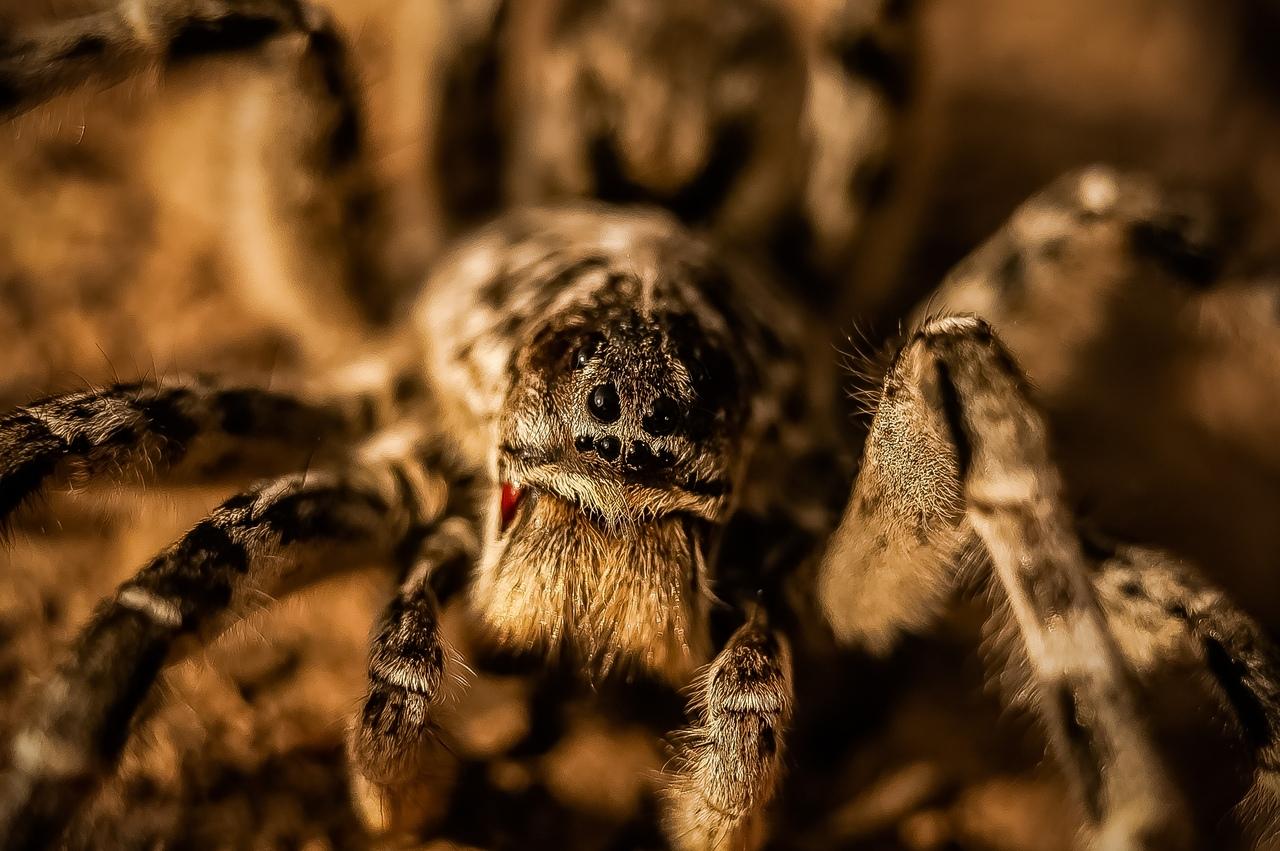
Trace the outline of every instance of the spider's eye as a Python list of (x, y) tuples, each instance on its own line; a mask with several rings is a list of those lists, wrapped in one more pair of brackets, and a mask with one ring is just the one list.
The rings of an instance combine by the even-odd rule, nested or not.
[(500, 509), (500, 532), (506, 532), (514, 519), (516, 512), (525, 496), (525, 489), (504, 481), (501, 486), (499, 509)]
[(655, 401), (651, 410), (642, 420), (642, 426), (646, 432), (652, 436), (659, 437), (671, 434), (676, 428), (680, 414), (679, 405), (675, 400), (667, 396), (662, 396)]
[(597, 453), (606, 460), (612, 461), (618, 458), (621, 450), (621, 441), (616, 437), (611, 435), (607, 435), (595, 441), (595, 448)]
[(602, 337), (598, 334), (591, 334), (575, 351), (572, 358), (573, 369), (583, 369), (587, 364), (598, 352), (603, 342)]
[(615, 385), (607, 383), (596, 386), (588, 396), (588, 408), (593, 418), (602, 423), (611, 423), (617, 421), (621, 415), (621, 405)]

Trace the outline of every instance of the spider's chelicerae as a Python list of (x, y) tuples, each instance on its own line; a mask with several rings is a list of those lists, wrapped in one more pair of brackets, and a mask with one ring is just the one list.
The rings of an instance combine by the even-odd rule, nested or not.
[[(879, 382), (856, 480), (850, 459), (861, 439), (838, 405), (841, 379), (822, 336), (808, 331), (806, 309), (742, 263), (736, 251), (692, 234), (666, 212), (583, 203), (512, 211), (455, 245), (357, 371), (364, 379), (295, 395), (201, 378), (124, 384), (40, 399), (0, 419), (0, 519), (58, 481), (143, 476), (196, 478), (246, 469), (267, 475), (298, 454), (307, 470), (265, 479), (223, 503), (126, 582), (95, 612), (14, 739), (0, 796), (0, 834), (9, 848), (51, 846), (121, 755), (134, 720), (162, 671), (215, 637), (257, 603), (374, 560), (398, 565), (402, 580), (373, 637), (367, 694), (354, 722), (349, 747), (354, 782), (376, 827), (430, 832), (404, 802), (445, 795), (452, 753), (433, 728), (450, 676), (464, 669), (439, 627), (445, 607), (462, 610), (483, 653), (518, 670), (567, 670), (598, 688), (689, 689), (694, 700), (675, 736), (676, 757), (656, 780), (666, 841), (679, 848), (751, 848), (769, 837), (768, 807), (781, 785), (797, 667), (835, 641), (882, 653), (904, 632), (925, 629), (971, 572), (990, 574), (1015, 699), (1035, 706), (1081, 807), (1085, 840), (1105, 849), (1194, 847), (1219, 830), (1222, 812), (1199, 807), (1197, 791), (1174, 771), (1151, 722), (1155, 675), (1171, 667), (1216, 695), (1253, 771), (1240, 791), (1271, 825), (1280, 701), (1275, 655), (1264, 633), (1218, 593), (1163, 553), (1082, 539), (1066, 504), (1043, 418), (1019, 367), (986, 322), (969, 314), (921, 319)], [(730, 142), (709, 131), (655, 147), (604, 138), (662, 111), (638, 101), (636, 115), (593, 123), (612, 102), (571, 74), (548, 71), (545, 98), (588, 101), (571, 154), (513, 167), (517, 196), (610, 195), (667, 204), (742, 250), (791, 205), (815, 202), (804, 180), (761, 191), (756, 171), (717, 175), (746, 119), (730, 73), (725, 82)], [(93, 66), (168, 39), (186, 49), (300, 28), (317, 54), (338, 49), (331, 28), (307, 9), (212, 4), (187, 17), (102, 17), (5, 54), (1, 106), (25, 106)], [(1098, 244), (1198, 275), (1196, 236), (1184, 220), (1167, 221), (1159, 194), (1102, 170), (1061, 182), (958, 274), (1011, 275), (1001, 241), (1044, 226), (1042, 261), (1096, 260)], [(619, 20), (576, 10), (563, 24), (587, 45), (585, 67), (611, 85), (628, 81), (590, 63)], [(849, 61), (885, 70), (872, 44), (855, 39)], [(520, 154), (541, 157), (550, 129), (534, 126)], [(339, 76), (319, 74), (329, 96), (341, 93)], [(352, 154), (349, 140), (327, 150), (339, 163)], [(750, 22), (730, 31), (755, 39)]]

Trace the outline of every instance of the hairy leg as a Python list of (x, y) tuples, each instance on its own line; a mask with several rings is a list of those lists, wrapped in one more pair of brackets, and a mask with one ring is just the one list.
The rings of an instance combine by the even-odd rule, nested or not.
[(979, 314), (999, 331), (1038, 381), (1060, 382), (1059, 372), (1076, 365), (1060, 352), (1085, 348), (1097, 334), (1120, 320), (1128, 333), (1150, 329), (1169, 332), (1170, 312), (1187, 296), (1217, 285), (1230, 256), (1229, 231), (1205, 197), (1171, 191), (1144, 175), (1093, 166), (1066, 173), (1023, 202), (995, 234), (952, 269), (928, 302), (927, 310)]
[[(1098, 848), (1182, 848), (1190, 841), (1179, 816), (1178, 800), (1139, 714), (1132, 677), (1103, 618), (1072, 523), (1061, 503), (1061, 482), (1049, 456), (1044, 424), (1030, 401), (1020, 372), (986, 325), (977, 319), (956, 317), (928, 322), (896, 358), (883, 387), (885, 415), (876, 414), (866, 452), (873, 461), (879, 445), (916, 454), (863, 470), (874, 478), (876, 498), (853, 498), (822, 570), (820, 590), (825, 608), (839, 637), (886, 647), (897, 631), (923, 626), (956, 581), (957, 555), (972, 533), (988, 552), (1000, 593), (1008, 602), (1031, 676), (1032, 692), (1055, 754), (1077, 789)], [(843, 610), (852, 603), (859, 612), (882, 611), (873, 633), (861, 630)]]
[(368, 108), (354, 50), (346, 34), (323, 8), (306, 4), (307, 30), (299, 36), (279, 39), (264, 48), (241, 86), (228, 116), (227, 144), (236, 150), (227, 179), (233, 198), (225, 242), (238, 270), (237, 283), (246, 299), (262, 301), (288, 313), (302, 343), (322, 359), (347, 358), (353, 346), (361, 346), (368, 324), (389, 325), (406, 292), (421, 282), (423, 266), (387, 258), (387, 248), (394, 230), (379, 173), (371, 156)]
[[(169, 66), (192, 57), (235, 51), (259, 51), (268, 58), (269, 71), (239, 96), (227, 120), (229, 143), (242, 151), (227, 182), (234, 195), (230, 248), (241, 261), (238, 277), (248, 297), (270, 302), (276, 310), (289, 311), (304, 344), (323, 349), (325, 342), (345, 337), (365, 319), (388, 323), (403, 291), (421, 279), (420, 265), (390, 269), (385, 258), (389, 216), (368, 153), (365, 109), (349, 44), (324, 7), (302, 0), (123, 0), (101, 11), (51, 23), (13, 27), (11, 36), (0, 38), (0, 121), (30, 109), (63, 91), (90, 80), (109, 85), (150, 66)], [(278, 238), (283, 226), (290, 234), (286, 245)], [(294, 291), (280, 296), (282, 282)], [(344, 315), (353, 304), (358, 312)]]
[(346, 472), (301, 474), (269, 481), (228, 500), (118, 589), (114, 597), (100, 607), (76, 639), (70, 656), (42, 691), (32, 723), (15, 736), (10, 770), (0, 789), (0, 845), (16, 848), (37, 848), (52, 844), (105, 772), (112, 769), (126, 742), (131, 725), (162, 669), (216, 635), (255, 606), (330, 574), (391, 557), (414, 521), (433, 512), (430, 490), (422, 488), (423, 475), (407, 460), (372, 451)]
[(759, 622), (761, 616), (739, 628), (697, 682), (693, 710), (699, 721), (683, 734), (678, 767), (666, 791), (666, 830), (674, 846), (681, 849), (743, 849), (757, 846), (764, 839), (763, 810), (772, 798), (782, 766), (782, 734), (791, 717), (792, 693), (790, 654), (785, 637)]
[(149, 66), (197, 55), (253, 47), (279, 34), (309, 30), (308, 6), (298, 0), (124, 0), (109, 8), (72, 18), (13, 30), (0, 40), (0, 121), (15, 116), (68, 89), (92, 80), (108, 85)]
[(955, 589), (957, 564), (973, 534), (965, 519), (958, 465), (935, 384), (897, 377), (901, 354), (879, 394), (874, 417), (848, 507), (819, 572), (819, 596), (829, 621), (842, 641), (858, 644), (875, 653), (887, 653), (903, 632), (926, 628), (942, 609)]
[(906, 4), (886, 2), (859, 3), (818, 1), (802, 7), (813, 31), (804, 127), (812, 146), (804, 199), (818, 267), (828, 274), (847, 261), (867, 213), (884, 204), (894, 188), (895, 151), (903, 129), (903, 113), (915, 96), (917, 21)]
[(270, 470), (264, 447), (275, 453), (277, 470), (282, 457), (295, 466), (306, 462), (307, 456), (328, 441), (349, 435), (349, 429), (338, 411), (307, 403), (282, 393), (243, 387), (222, 387), (207, 381), (195, 379), (160, 383), (140, 382), (54, 396), (32, 403), (0, 418), (0, 527), (8, 520), (13, 511), (51, 482), (62, 478), (77, 481), (101, 475), (117, 479), (142, 478), (156, 470), (205, 476), (231, 468), (247, 456)]
[[(1243, 743), (1253, 770), (1240, 815), (1259, 838), (1274, 842), (1280, 835), (1277, 813), (1280, 809), (1280, 653), (1263, 629), (1219, 590), (1206, 583), (1190, 567), (1165, 552), (1138, 547), (1118, 546), (1104, 554), (1094, 581), (1110, 627), (1123, 654), (1142, 680), (1155, 676), (1174, 663), (1189, 659), (1193, 668), (1203, 671), (1216, 691), (1230, 719), (1231, 734)], [(1217, 820), (1222, 813), (1210, 813), (1208, 818)]]

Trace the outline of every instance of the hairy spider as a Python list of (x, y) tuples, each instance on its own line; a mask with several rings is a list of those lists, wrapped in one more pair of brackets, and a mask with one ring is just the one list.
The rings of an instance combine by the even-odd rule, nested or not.
[[(594, 678), (622, 668), (683, 686), (701, 665), (693, 724), (666, 794), (670, 839), (682, 847), (733, 847), (759, 831), (758, 814), (773, 794), (791, 702), (787, 603), (812, 579), (801, 562), (778, 565), (774, 547), (748, 554), (723, 536), (742, 533), (754, 518), (786, 512), (800, 537), (820, 541), (828, 497), (811, 506), (778, 487), (780, 472), (812, 455), (839, 457), (823, 394), (798, 329), (761, 288), (659, 214), (584, 208), (513, 213), (461, 245), (432, 275), (407, 327), (403, 353), (426, 387), (396, 421), (330, 468), (266, 481), (226, 502), (122, 586), (82, 631), (29, 727), (17, 737), (5, 800), (6, 830), (14, 848), (49, 842), (125, 741), (129, 722), (163, 665), (225, 628), (256, 592), (276, 595), (376, 555), (404, 554), (412, 564), (374, 639), (368, 696), (353, 733), (352, 758), (361, 778), (392, 794), (418, 783), (426, 761), (448, 758), (435, 745), (430, 722), (450, 657), (438, 631), (438, 608), (458, 595), (490, 643), (521, 655), (567, 656)], [(983, 322), (957, 317), (928, 321), (899, 354), (885, 380), (853, 498), (818, 578), (817, 595), (838, 636), (881, 649), (895, 629), (920, 627), (940, 602), (968, 536), (984, 543), (1027, 655), (1030, 689), (1104, 847), (1175, 847), (1186, 842), (1173, 791), (1148, 736), (1113, 631), (1148, 616), (1169, 619), (1240, 667), (1231, 694), (1266, 725), (1246, 730), (1260, 751), (1261, 789), (1270, 773), (1276, 690), (1269, 645), (1248, 620), (1157, 554), (1121, 549), (1090, 571), (1061, 499), (1043, 428), (1012, 361)], [(3, 491), (9, 510), (56, 476), (184, 469), (221, 444), (344, 432), (328, 410), (275, 394), (196, 383), (124, 385), (38, 401), (4, 418)], [(707, 617), (711, 589), (738, 617), (719, 635)], [(777, 400), (800, 393), (787, 416)]]
[[(139, 711), (162, 671), (218, 635), (263, 597), (275, 597), (372, 560), (398, 565), (402, 579), (372, 639), (368, 692), (349, 739), (355, 783), (374, 826), (430, 832), (403, 803), (440, 794), (453, 758), (433, 729), (450, 674), (461, 665), (441, 634), (442, 609), (463, 610), (484, 655), (522, 670), (564, 669), (601, 688), (618, 681), (692, 690), (675, 761), (659, 780), (666, 839), (677, 848), (737, 848), (764, 842), (793, 714), (793, 664), (831, 639), (883, 652), (900, 632), (927, 627), (959, 582), (963, 564), (988, 573), (1010, 616), (1005, 634), (1017, 696), (1041, 713), (1055, 755), (1077, 791), (1089, 840), (1101, 848), (1190, 848), (1221, 813), (1188, 816), (1149, 721), (1148, 676), (1174, 658), (1201, 673), (1224, 701), (1257, 769), (1251, 797), (1265, 805), (1273, 790), (1279, 701), (1274, 650), (1256, 625), (1167, 555), (1128, 547), (1085, 546), (1066, 507), (1043, 419), (1019, 368), (985, 321), (967, 315), (925, 319), (900, 349), (880, 385), (856, 483), (850, 458), (860, 437), (841, 419), (838, 372), (798, 301), (751, 274), (733, 251), (691, 234), (664, 212), (586, 204), (511, 211), (461, 242), (435, 266), (407, 314), (385, 331), (358, 371), (366, 380), (299, 395), (196, 379), (130, 383), (41, 399), (0, 419), (0, 520), (59, 480), (200, 477), (237, 467), (269, 475), (309, 454), (307, 470), (265, 479), (222, 503), (100, 605), (15, 739), (0, 796), (0, 836), (10, 848), (52, 845), (120, 755)], [(143, 26), (123, 12), (104, 13), (4, 54), (4, 105), (17, 110), (107, 60), (255, 42), (281, 31), (301, 30), (328, 95), (341, 96), (340, 43), (324, 19), (293, 5), (215, 3)], [(735, 243), (713, 213), (733, 192), (704, 185), (726, 156), (705, 132), (649, 150), (619, 141), (655, 107), (638, 100), (608, 121), (585, 109), (595, 183), (548, 190), (663, 201)], [(1124, 186), (1106, 173), (1079, 180), (1073, 200), (1086, 217), (1113, 215)], [(564, 31), (616, 33), (618, 18), (573, 9)], [(874, 44), (854, 39), (846, 63), (886, 70)], [(351, 144), (333, 144), (323, 165), (357, 162)], [(339, 111), (332, 139), (350, 143), (353, 117)], [(1166, 258), (1191, 242), (1165, 239), (1156, 253)], [(662, 30), (635, 24), (642, 44)], [(1149, 225), (1160, 204), (1133, 213)]]
[[(15, 848), (49, 841), (123, 744), (129, 721), (163, 664), (224, 628), (254, 592), (279, 593), (378, 553), (406, 553), (414, 566), (388, 608), (370, 657), (370, 691), (351, 741), (354, 763), (364, 779), (390, 791), (420, 778), (424, 760), (441, 759), (429, 726), (449, 658), (436, 627), (441, 602), (459, 594), (493, 644), (519, 653), (572, 656), (593, 676), (628, 667), (680, 685), (707, 661), (684, 753), (667, 786), (671, 841), (686, 847), (732, 846), (760, 829), (755, 817), (773, 793), (790, 706), (787, 584), (809, 581), (798, 563), (774, 576), (768, 549), (753, 563), (721, 536), (772, 510), (792, 515), (798, 532), (819, 539), (823, 512), (778, 489), (778, 472), (810, 455), (839, 456), (818, 389), (803, 390), (791, 418), (776, 403), (824, 371), (805, 357), (801, 333), (760, 287), (718, 262), (713, 251), (658, 214), (583, 208), (513, 213), (458, 248), (433, 274), (407, 328), (408, 357), (427, 387), (400, 419), (330, 471), (269, 480), (229, 500), (124, 585), (82, 632), (32, 725), (18, 736), (5, 801), (6, 827)], [(1276, 690), (1269, 645), (1248, 620), (1158, 555), (1124, 548), (1106, 556), (1093, 578), (1061, 501), (1041, 422), (1011, 360), (983, 323), (960, 317), (928, 321), (899, 354), (885, 379), (854, 496), (818, 579), (818, 596), (838, 635), (879, 649), (895, 629), (922, 626), (952, 581), (957, 552), (971, 535), (983, 541), (1014, 617), (1038, 706), (1105, 847), (1174, 847), (1187, 841), (1159, 757), (1151, 745), (1112, 631), (1148, 616), (1169, 619), (1239, 667), (1232, 695), (1260, 752), (1260, 789), (1270, 772)], [(9, 509), (56, 476), (182, 469), (224, 442), (342, 433), (341, 422), (326, 410), (271, 393), (183, 383), (125, 385), (39, 401), (5, 418), (3, 492)], [(707, 617), (708, 589), (739, 613), (739, 624), (717, 638)]]
[[(705, 689), (709, 719), (730, 713), (687, 770), (717, 785), (691, 785), (692, 796), (711, 796), (686, 842), (736, 829), (770, 794), (789, 706), (787, 645), (753, 595), (769, 578), (752, 564), (736, 568), (746, 585), (717, 580), (714, 559), (731, 507), (739, 512), (767, 503), (746, 465), (781, 464), (805, 449), (819, 398), (801, 388), (815, 376), (795, 348), (800, 329), (761, 290), (659, 214), (587, 208), (511, 214), (469, 241), (437, 267), (407, 327), (405, 357), (429, 390), (335, 470), (272, 480), (228, 501), (122, 588), (87, 628), (41, 712), (42, 722), (18, 736), (9, 807), (15, 845), (51, 836), (104, 758), (109, 763), (123, 743), (123, 729), (163, 663), (191, 636), (208, 640), (258, 591), (273, 595), (374, 554), (411, 551), (413, 567), (378, 632), (370, 662), (371, 689), (353, 737), (352, 756), (365, 779), (390, 788), (418, 777), (430, 748), (431, 705), (438, 696), (447, 656), (435, 627), (442, 582), (463, 591), (473, 616), (494, 645), (524, 654), (567, 655), (598, 676), (623, 667), (681, 686), (710, 658), (709, 589), (752, 617), (723, 642)], [(143, 465), (178, 469), (198, 462), (226, 438), (289, 438), (309, 428), (332, 434), (337, 417), (277, 394), (180, 383), (127, 385), (35, 403), (3, 421), (16, 452), (6, 456), (3, 493), (10, 509), (55, 474), (117, 474)], [(788, 423), (777, 401), (800, 393)], [(79, 751), (75, 766), (54, 757)]]

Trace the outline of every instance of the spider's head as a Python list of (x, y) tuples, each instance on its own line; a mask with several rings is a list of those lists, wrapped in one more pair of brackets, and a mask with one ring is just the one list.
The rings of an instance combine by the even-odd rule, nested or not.
[(746, 408), (739, 366), (723, 344), (709, 335), (690, 312), (640, 312), (621, 292), (638, 282), (618, 282), (606, 298), (566, 312), (547, 324), (516, 357), (516, 380), (500, 418), (499, 472), (504, 483), (499, 531), (509, 530), (524, 518), (521, 508), (545, 494), (572, 504), (600, 527), (617, 532), (634, 525), (680, 516), (716, 523), (724, 517), (739, 463)]
[(558, 647), (562, 637), (605, 670), (623, 658), (678, 682), (702, 659), (704, 556), (709, 537), (724, 518), (740, 472), (747, 413), (744, 368), (728, 344), (723, 320), (714, 331), (714, 313), (704, 305), (690, 307), (657, 283), (626, 273), (600, 272), (598, 288), (588, 289), (529, 336), (512, 361), (513, 382), (499, 418), (499, 494), (495, 494), (485, 558), (477, 590), (482, 616), (505, 643), (519, 648)]
[[(656, 3), (651, 0), (565, 0), (558, 5), (547, 50), (547, 64), (540, 76), (541, 96), (564, 106), (546, 112), (539, 136), (546, 139), (545, 157), (561, 158), (546, 170), (560, 190), (616, 202), (659, 202), (687, 221), (708, 222), (722, 211), (739, 216), (739, 205), (724, 206), (740, 182), (758, 173), (780, 174), (794, 157), (803, 95), (803, 61), (791, 23), (778, 0), (683, 0), (679, 3)], [(568, 153), (581, 161), (564, 163), (565, 118), (575, 121), (579, 147)], [(758, 189), (751, 194), (757, 206), (763, 199)]]

